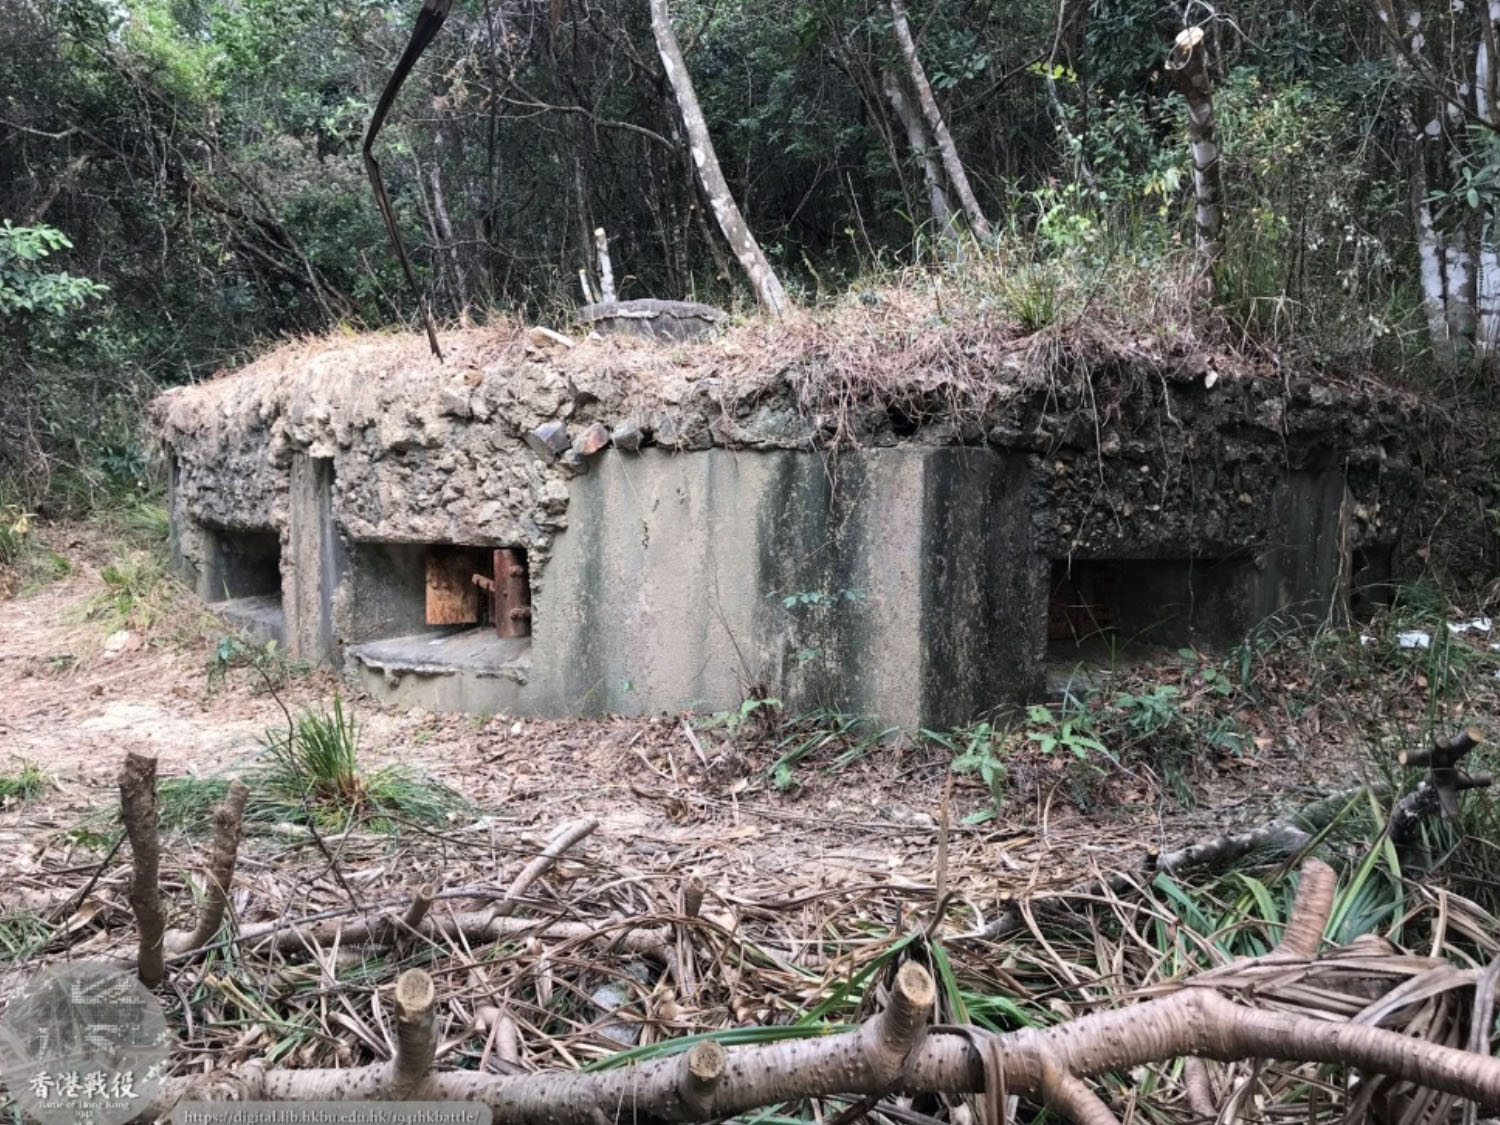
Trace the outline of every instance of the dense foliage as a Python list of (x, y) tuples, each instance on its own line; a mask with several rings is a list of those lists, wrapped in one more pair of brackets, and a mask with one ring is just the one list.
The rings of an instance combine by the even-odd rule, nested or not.
[[(0, 483), (35, 499), (130, 485), (142, 471), (135, 408), (152, 387), (198, 377), (285, 333), (410, 322), (415, 309), (384, 236), (360, 159), (362, 131), (419, 6), (411, 0), (0, 0), (0, 320), (10, 354), (0, 374)], [(1495, 82), (1479, 14), (1435, 5), (1274, 0), (1188, 13), (1204, 19), (1228, 189), (1226, 252), (1217, 279), (1220, 324), (1251, 346), (1298, 349), (1303, 360), (1461, 373), (1483, 367), (1500, 321), (1500, 267), (1490, 231), (1500, 168), (1490, 114)], [(462, 0), (408, 83), (378, 146), (397, 214), (440, 319), (479, 318), (512, 308), (557, 321), (579, 300), (578, 270), (592, 268), (592, 228), (608, 228), (621, 294), (743, 301), (745, 290), (703, 198), (651, 32), (646, 2), (592, 6), (573, 0)], [(908, 9), (927, 77), (997, 240), (1039, 261), (1130, 266), (1147, 278), (1193, 243), (1193, 182), (1181, 95), (1161, 64), (1184, 15), (1171, 4), (925, 0)], [(922, 163), (886, 89), (905, 77), (888, 4), (874, 0), (775, 0), (765, 5), (677, 0), (672, 14), (732, 191), (793, 295), (815, 301), (874, 271), (955, 251), (936, 229)]]

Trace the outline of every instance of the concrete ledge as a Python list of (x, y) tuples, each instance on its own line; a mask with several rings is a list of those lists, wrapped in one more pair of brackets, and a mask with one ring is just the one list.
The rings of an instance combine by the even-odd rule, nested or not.
[(282, 603), (279, 595), (261, 595), (220, 601), (211, 605), (212, 610), (230, 626), (262, 641), (274, 641), (280, 644), (285, 644), (285, 627)]
[(403, 706), (420, 706), (430, 710), (480, 713), (515, 712), (523, 707), (523, 693), (530, 666), (530, 642), (523, 639), (500, 639), (487, 629), (470, 629), (457, 632), (427, 633), (353, 645), (348, 650), (349, 671), (368, 692)]

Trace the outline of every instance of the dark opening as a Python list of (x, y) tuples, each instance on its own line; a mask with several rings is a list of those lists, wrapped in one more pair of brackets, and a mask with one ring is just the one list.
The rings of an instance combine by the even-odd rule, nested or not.
[(892, 404), (886, 409), (892, 432), (899, 437), (910, 437), (916, 433), (920, 425), (920, 418), (898, 404)]
[(1372, 545), (1351, 551), (1350, 608), (1355, 621), (1367, 621), (1382, 609), (1389, 608), (1394, 599), (1395, 587), (1392, 575), (1392, 548), (1388, 545)]
[(1243, 629), (1239, 590), (1249, 565), (1244, 560), (1164, 559), (1079, 559), (1053, 561), (1048, 610), (1049, 649), (1054, 657), (1078, 656), (1084, 648), (1111, 655), (1128, 646), (1177, 647), (1190, 644), (1227, 645), (1235, 643)]
[(280, 563), (281, 543), (277, 531), (262, 530), (216, 529), (212, 532), (214, 539), (214, 568), (211, 597), (214, 601), (271, 596), (280, 597), (282, 586)]
[(218, 614), (233, 627), (264, 640), (284, 641), (284, 618), (282, 602), (281, 541), (277, 531), (211, 528), (208, 532), (212, 548), (208, 562), (209, 572), (202, 588)]

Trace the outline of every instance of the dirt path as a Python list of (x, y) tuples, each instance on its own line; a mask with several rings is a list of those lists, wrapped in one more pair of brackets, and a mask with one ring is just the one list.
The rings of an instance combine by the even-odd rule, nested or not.
[[(363, 750), (373, 762), (402, 761), (435, 775), (518, 830), (544, 833), (563, 820), (587, 814), (601, 821), (590, 847), (595, 859), (641, 873), (698, 873), (742, 896), (778, 898), (832, 886), (932, 886), (946, 762), (943, 752), (898, 743), (872, 746), (835, 770), (836, 747), (798, 766), (793, 787), (779, 791), (767, 772), (778, 751), (766, 745), (740, 744), (708, 728), (689, 736), (681, 718), (552, 722), (391, 710), (356, 692), (345, 698), (361, 725)], [(0, 604), (0, 740), (9, 755), (37, 762), (56, 784), (50, 800), (0, 815), (0, 836), (38, 841), (85, 810), (111, 805), (119, 763), (130, 750), (157, 755), (163, 777), (231, 773), (253, 760), (265, 728), (284, 722), (280, 704), (243, 671), (212, 687), (208, 673), (216, 639), (210, 617), (196, 633), (182, 622), (202, 608), (179, 608), (174, 621), (123, 631), (84, 618), (86, 608), (106, 589), (100, 573), (114, 549), (94, 535), (53, 531), (51, 544), (73, 567), (72, 575)], [(953, 795), (950, 879), (983, 915), (1002, 890), (1058, 885), (1098, 865), (1117, 864), (1147, 848), (1184, 842), (1263, 817), (1275, 802), (1265, 782), (1278, 771), (1270, 764), (1217, 786), (1225, 791), (1190, 813), (1166, 813), (1160, 796), (1123, 789), (1104, 819), (1085, 819), (1041, 784), (985, 827), (962, 826), (962, 817), (984, 806), (984, 792), (970, 779), (961, 779)], [(339, 685), (330, 673), (291, 679), (281, 696), (288, 707), (325, 705)]]

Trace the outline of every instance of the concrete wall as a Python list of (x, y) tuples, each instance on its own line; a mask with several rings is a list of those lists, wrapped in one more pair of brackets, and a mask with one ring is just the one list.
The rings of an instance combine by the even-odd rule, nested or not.
[[(810, 452), (605, 452), (569, 484), (568, 527), (555, 536), (545, 581), (535, 589), (532, 639), (502, 643), (486, 630), (429, 630), (423, 613), (426, 544), (355, 541), (342, 523), (334, 462), (298, 455), (290, 464), (282, 558), (284, 635), (293, 657), (346, 664), (366, 688), (396, 701), (438, 708), (561, 716), (730, 710), (752, 695), (774, 696), (794, 711), (828, 708), (898, 726), (948, 728), (1040, 695), (1046, 656), (1050, 559), (1034, 543), (1033, 470), (1026, 455), (982, 446), (910, 447), (850, 451), (834, 458)], [(1288, 474), (1269, 511), (1277, 532), (1261, 555), (1222, 560), (1132, 558), (1118, 561), (1113, 622), (1121, 639), (1234, 641), (1264, 616), (1324, 612), (1341, 590), (1343, 483), (1337, 472)], [(264, 566), (245, 562), (268, 538), (204, 526), (174, 510), (181, 557), (209, 601), (214, 584), (265, 578)]]
[(811, 453), (608, 454), (571, 488), (569, 529), (558, 536), (534, 613), (532, 668), (525, 704), (548, 714), (595, 714), (732, 708), (753, 692), (769, 693), (795, 709), (830, 707), (906, 726), (955, 725), (990, 707), (1021, 701), (1036, 690), (1045, 638), (1045, 585), (1031, 559), (1024, 459), (980, 448), (866, 450), (831, 461)]

